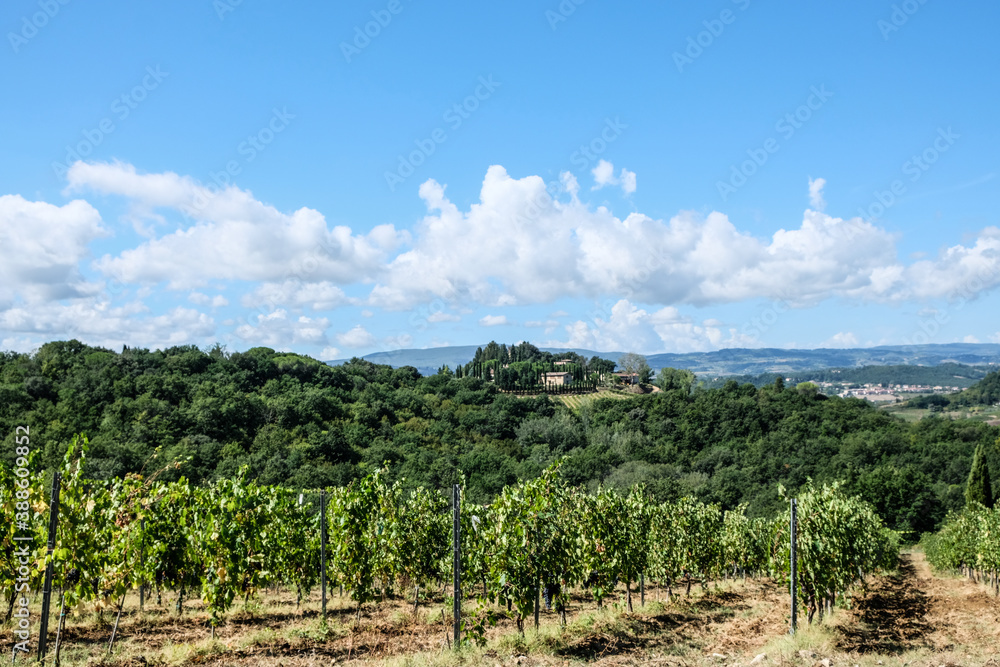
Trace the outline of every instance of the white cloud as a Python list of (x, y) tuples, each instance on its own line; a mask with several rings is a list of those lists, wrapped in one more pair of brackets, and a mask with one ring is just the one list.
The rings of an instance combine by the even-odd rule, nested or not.
[(511, 324), (510, 323), (505, 315), (486, 315), (479, 320), (479, 325), (486, 327), (505, 325)]
[(564, 341), (548, 341), (543, 346), (558, 347), (576, 347), (607, 351), (652, 351), (683, 352), (704, 351), (728, 347), (760, 347), (760, 343), (751, 337), (741, 334), (734, 328), (725, 331), (718, 327), (698, 326), (688, 317), (681, 314), (675, 307), (665, 307), (652, 313), (639, 308), (626, 299), (622, 299), (612, 304), (606, 304), (596, 313), (591, 313), (589, 321), (578, 320), (564, 327), (569, 337)]
[(893, 301), (945, 298), (951, 300), (972, 300), (981, 293), (1000, 285), (1000, 227), (987, 227), (981, 231), (973, 246), (956, 245), (943, 250), (936, 259), (918, 261), (908, 266), (894, 265), (883, 269), (882, 279), (860, 293), (862, 297)]
[(328, 281), (308, 283), (297, 280), (288, 280), (281, 282), (265, 282), (249, 293), (244, 295), (241, 300), (243, 306), (252, 308), (288, 306), (298, 308), (307, 307), (313, 310), (332, 310), (338, 307), (352, 302), (339, 287)]
[(340, 351), (337, 347), (328, 346), (323, 348), (318, 359), (324, 361), (331, 361), (337, 359), (340, 355)]
[(560, 325), (559, 321), (552, 319), (544, 321), (528, 321), (524, 323), (524, 326), (530, 328), (544, 328), (545, 334), (550, 334), (556, 330)]
[(205, 306), (220, 307), (229, 305), (228, 299), (221, 295), (217, 295), (213, 297), (199, 292), (193, 292), (188, 295), (188, 300), (197, 305)]
[(338, 344), (348, 348), (355, 348), (370, 347), (376, 344), (376, 338), (360, 324), (344, 333), (335, 335)]
[(819, 345), (818, 348), (853, 348), (859, 346), (859, 341), (856, 335), (851, 332), (839, 332)]
[(555, 318), (568, 317), (569, 313), (564, 310), (558, 310), (551, 313), (549, 317)]
[(980, 340), (976, 336), (972, 335), (968, 335), (963, 338), (963, 343), (976, 344), (980, 343)]
[(560, 173), (560, 181), (564, 190), (574, 199), (577, 197), (579, 190), (579, 184), (577, 178), (571, 172), (565, 171)]
[(35, 339), (27, 337), (20, 338), (12, 337), (0, 339), (0, 350), (28, 354), (32, 353), (41, 346)]
[(213, 279), (282, 281), (292, 277), (309, 282), (330, 281), (341, 284), (358, 282), (375, 277), (406, 236), (387, 224), (375, 228), (366, 235), (356, 235), (345, 225), (330, 229), (321, 213), (304, 207), (288, 215), (253, 198), (251, 193), (232, 186), (218, 192), (173, 173), (139, 174), (133, 166), (119, 163), (76, 163), (68, 170), (69, 191), (87, 190), (128, 197), (139, 214), (165, 208), (182, 213), (191, 222), (180, 229), (148, 241), (115, 257), (106, 254), (96, 264), (102, 271), (125, 282), (167, 283), (172, 288), (192, 287)]
[(80, 298), (96, 294), (101, 288), (100, 284), (87, 282), (80, 272), (79, 265), (89, 254), (89, 243), (108, 234), (97, 210), (84, 200), (74, 200), (62, 206), (29, 201), (18, 195), (0, 195), (0, 308), (12, 305), (18, 297), (29, 303), (41, 303), (62, 299)]
[(245, 345), (264, 346), (287, 350), (292, 344), (319, 345), (326, 345), (328, 341), (326, 333), (331, 323), (325, 318), (312, 318), (304, 316), (295, 317), (284, 309), (278, 309), (266, 314), (252, 316), (250, 321), (243, 322), (234, 329), (233, 335)]
[(823, 197), (823, 189), (826, 183), (825, 179), (822, 178), (814, 179), (809, 178), (809, 188), (810, 206), (817, 211), (822, 211), (826, 208), (826, 203)]
[(636, 182), (636, 173), (622, 168), (619, 178), (624, 194), (628, 195), (633, 194), (636, 190), (637, 183)]
[(113, 306), (104, 298), (76, 299), (68, 304), (54, 303), (17, 306), (0, 311), (0, 331), (14, 334), (22, 341), (35, 341), (35, 346), (53, 340), (64, 340), (75, 338), (92, 345), (118, 349), (123, 345), (157, 348), (211, 342), (216, 335), (216, 325), (213, 318), (195, 309), (176, 307), (160, 315), (151, 315), (147, 306), (136, 300), (120, 306)]
[(411, 347), (413, 343), (413, 339), (412, 335), (406, 333), (395, 336), (390, 336), (383, 339), (384, 348), (390, 350), (407, 349)]
[[(843, 220), (814, 209), (806, 210), (801, 221), (760, 239), (740, 230), (724, 214), (683, 212), (664, 222), (636, 212), (621, 220), (603, 206), (595, 208), (576, 199), (577, 185), (569, 174), (561, 177), (571, 201), (553, 200), (540, 176), (512, 179), (500, 165), (488, 168), (478, 201), (463, 212), (445, 196), (445, 187), (430, 179), (418, 191), (430, 212), (415, 228), (412, 247), (400, 254), (397, 247), (411, 236), (385, 224), (362, 236), (345, 227), (328, 228), (322, 214), (306, 208), (287, 215), (254, 199), (250, 193), (234, 188), (215, 193), (189, 178), (170, 174), (138, 174), (131, 165), (77, 163), (69, 170), (70, 188), (122, 194), (151, 210), (164, 207), (191, 213), (198, 222), (96, 263), (99, 268), (128, 282), (168, 281), (173, 287), (192, 286), (216, 277), (265, 281), (249, 299), (259, 303), (265, 292), (283, 305), (327, 309), (347, 302), (336, 284), (375, 283), (364, 303), (398, 311), (438, 298), (460, 308), (471, 303), (496, 307), (552, 301), (564, 297), (624, 296), (636, 302), (665, 305), (728, 303), (760, 298), (783, 299), (793, 306), (808, 306), (830, 298), (880, 302), (942, 298), (968, 298), (1000, 284), (1000, 228), (985, 228), (973, 245), (950, 247), (938, 257), (905, 265), (898, 261), (894, 236), (862, 219)], [(602, 160), (593, 171), (598, 184), (614, 180), (613, 164)], [(824, 178), (809, 180), (811, 204), (821, 209)], [(316, 288), (289, 289), (296, 283), (316, 283)], [(100, 217), (82, 201), (96, 224)]]
[(601, 159), (598, 164), (592, 171), (594, 177), (595, 183), (591, 190), (597, 190), (609, 185), (621, 185), (624, 194), (629, 195), (636, 191), (636, 173), (623, 168), (618, 177), (614, 177), (614, 166), (611, 162)]
[(601, 159), (592, 171), (595, 183), (592, 189), (598, 189), (608, 185), (616, 185), (617, 181), (614, 176), (614, 168), (613, 164), (606, 160)]
[(541, 178), (533, 176), (513, 180), (502, 167), (492, 166), (484, 179), (479, 200), (463, 212), (445, 196), (445, 187), (430, 179), (419, 190), (430, 212), (417, 228), (412, 249), (398, 255), (369, 296), (371, 303), (400, 310), (437, 298), (456, 303), (496, 304), (502, 296), (511, 296), (520, 304), (545, 302), (564, 297), (625, 296), (637, 302), (667, 305), (690, 304), (702, 306), (761, 298), (784, 299), (794, 306), (806, 306), (835, 296), (878, 301), (893, 300), (907, 286), (907, 268), (897, 262), (894, 238), (889, 233), (859, 219), (846, 220), (808, 209), (797, 227), (779, 229), (768, 239), (760, 239), (738, 229), (725, 214), (682, 212), (668, 221), (658, 221), (636, 212), (621, 220), (604, 207), (593, 208), (576, 200), (565, 202), (549, 197)]
[[(512, 179), (500, 165), (488, 168), (477, 201), (461, 209), (446, 196), (445, 187), (430, 179), (418, 191), (429, 211), (410, 233), (385, 224), (363, 234), (344, 226), (330, 228), (322, 214), (307, 208), (283, 213), (235, 187), (217, 192), (177, 174), (139, 174), (132, 165), (76, 163), (69, 172), (69, 189), (124, 196), (134, 218), (188, 217), (173, 228), (154, 223), (152, 238), (86, 266), (94, 241), (109, 235), (96, 208), (81, 199), (61, 205), (28, 201), (18, 195), (0, 195), (0, 336), (20, 346), (36, 340), (76, 337), (101, 345), (105, 341), (152, 347), (216, 335), (214, 319), (194, 308), (177, 308), (155, 318), (141, 301), (121, 302), (158, 294), (159, 283), (195, 291), (178, 297), (204, 309), (226, 307), (233, 280), (252, 281), (240, 303), (271, 316), (231, 324), (250, 342), (280, 347), (299, 341), (328, 346), (329, 321), (299, 315), (351, 305), (406, 310), (423, 303), (441, 302), (428, 321), (459, 322), (457, 313), (571, 299), (611, 299), (606, 313), (572, 323), (566, 334), (605, 350), (627, 344), (634, 348), (700, 349), (757, 342), (710, 318), (696, 324), (676, 308), (766, 299), (782, 301), (787, 307), (805, 307), (830, 299), (881, 303), (971, 300), (1000, 285), (1000, 227), (987, 227), (970, 241), (904, 261), (898, 257), (896, 236), (861, 219), (841, 219), (823, 212), (823, 178), (809, 181), (810, 207), (801, 218), (764, 237), (753, 236), (721, 213), (682, 212), (661, 221), (636, 212), (620, 219), (607, 208), (580, 201), (577, 179), (565, 172), (554, 199), (541, 176)], [(630, 187), (627, 169), (616, 178), (612, 164), (595, 168), (595, 181)], [(337, 336), (361, 346), (377, 344), (373, 335), (359, 327)], [(88, 267), (125, 282), (126, 288), (85, 278)], [(370, 284), (370, 294), (359, 299), (346, 296), (342, 285)], [(548, 330), (566, 311), (528, 323)], [(485, 326), (513, 324), (497, 313), (479, 321)]]
[(431, 314), (426, 318), (428, 322), (436, 323), (443, 322), (457, 322), (461, 320), (461, 317), (455, 314), (445, 312), (435, 312)]

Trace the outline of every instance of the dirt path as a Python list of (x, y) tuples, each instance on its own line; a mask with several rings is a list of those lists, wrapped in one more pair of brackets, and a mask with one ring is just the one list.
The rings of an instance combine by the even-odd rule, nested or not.
[(901, 558), (898, 574), (870, 582), (867, 593), (855, 597), (850, 622), (840, 626), (842, 637), (838, 645), (841, 650), (863, 653), (896, 653), (929, 646), (928, 638), (932, 630), (927, 617), (930, 610), (931, 601), (921, 584), (928, 581), (919, 579), (913, 557), (905, 553)]
[[(921, 553), (901, 554), (901, 563), (897, 575), (873, 580), (867, 593), (855, 596), (853, 608), (838, 625), (840, 637), (838, 649), (855, 654), (899, 655), (903, 653), (934, 654), (933, 664), (980, 664), (993, 659), (1000, 665), (1000, 599), (989, 594), (984, 587), (962, 578), (942, 577), (933, 574)], [(959, 646), (963, 652), (960, 656), (954, 653)]]

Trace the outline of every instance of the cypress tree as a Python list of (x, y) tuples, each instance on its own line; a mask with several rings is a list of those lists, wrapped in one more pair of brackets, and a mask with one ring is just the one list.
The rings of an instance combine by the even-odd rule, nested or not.
[(986, 459), (986, 451), (981, 443), (975, 450), (972, 466), (965, 494), (967, 505), (977, 501), (988, 508), (992, 508), (994, 503), (989, 470)]

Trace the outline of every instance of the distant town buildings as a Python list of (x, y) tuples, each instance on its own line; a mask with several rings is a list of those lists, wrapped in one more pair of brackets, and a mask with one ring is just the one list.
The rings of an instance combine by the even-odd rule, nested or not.
[(949, 393), (960, 391), (961, 387), (956, 386), (896, 384), (881, 385), (872, 383), (844, 388), (839, 383), (812, 381), (825, 393), (834, 393), (841, 397), (856, 397), (875, 402), (893, 401), (902, 398), (900, 394), (916, 394), (920, 395)]

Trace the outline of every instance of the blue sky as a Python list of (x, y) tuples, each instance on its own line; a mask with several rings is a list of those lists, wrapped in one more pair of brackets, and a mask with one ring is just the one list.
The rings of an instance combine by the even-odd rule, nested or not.
[(1000, 126), (997, 121), (1000, 5), (983, 1), (771, 3), (743, 0), (693, 3), (511, 2), (457, 8), (412, 0), (336, 3), (206, 0), (98, 6), (73, 0), (10, 0), (0, 10), (0, 86), (0, 349), (30, 351), (46, 341), (73, 338), (108, 347), (224, 344), (233, 351), (263, 345), (328, 359), (388, 349), (502, 341), (653, 353), (741, 347), (827, 347), (962, 341), (999, 342), (1000, 226)]

